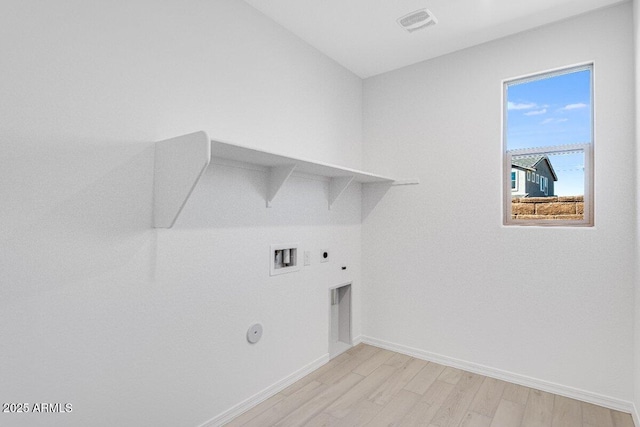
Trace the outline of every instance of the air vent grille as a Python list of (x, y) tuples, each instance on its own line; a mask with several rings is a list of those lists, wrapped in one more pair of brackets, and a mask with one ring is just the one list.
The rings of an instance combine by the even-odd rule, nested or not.
[(423, 29), (429, 26), (437, 24), (437, 20), (433, 14), (427, 9), (420, 9), (404, 16), (400, 17), (397, 21), (400, 26), (410, 33), (418, 30)]

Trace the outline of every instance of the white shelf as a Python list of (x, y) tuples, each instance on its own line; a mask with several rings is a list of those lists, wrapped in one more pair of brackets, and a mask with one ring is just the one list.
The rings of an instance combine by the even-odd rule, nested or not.
[(284, 184), (294, 171), (312, 175), (319, 175), (329, 179), (329, 191), (328, 204), (329, 210), (352, 181), (367, 184), (405, 185), (418, 184), (417, 180), (396, 181), (391, 178), (348, 168), (281, 155), (261, 150), (223, 142), (210, 140), (204, 131), (157, 142), (155, 156), (154, 198), (154, 227), (159, 228), (168, 228), (172, 227), (200, 178), (210, 163), (212, 156), (233, 161), (253, 164), (268, 168), (268, 193), (266, 197), (266, 206), (270, 207)]
[(223, 142), (211, 141), (211, 146), (212, 156), (269, 167), (286, 166), (296, 165), (295, 171), (309, 174), (323, 176), (331, 178), (353, 176), (355, 181), (365, 183), (380, 182), (393, 183), (394, 179), (370, 173), (329, 164), (286, 156), (266, 151)]

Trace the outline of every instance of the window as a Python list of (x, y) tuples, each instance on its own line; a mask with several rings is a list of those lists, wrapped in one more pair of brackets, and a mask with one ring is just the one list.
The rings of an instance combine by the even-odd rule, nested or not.
[[(593, 63), (509, 80), (503, 81), (503, 146), (505, 175), (514, 168), (527, 171), (527, 184), (516, 194), (511, 191), (504, 191), (504, 224), (513, 225), (592, 226), (594, 222), (593, 213)], [(536, 197), (530, 201), (521, 199)]]
[(529, 171), (528, 170), (526, 174), (527, 176), (527, 181), (531, 181), (531, 172)]
[(515, 172), (511, 172), (511, 188), (513, 189), (517, 189), (517, 173)]
[(540, 191), (545, 195), (543, 196), (548, 196), (548, 178), (541, 176), (540, 179)]
[(545, 182), (544, 191), (545, 196), (548, 196), (548, 192), (549, 188), (548, 184), (549, 182), (548, 178), (545, 178)]

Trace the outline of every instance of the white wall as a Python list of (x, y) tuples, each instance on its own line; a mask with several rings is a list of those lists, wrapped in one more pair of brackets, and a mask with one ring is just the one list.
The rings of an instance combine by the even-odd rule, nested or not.
[[(365, 80), (364, 89), (364, 167), (404, 178), (420, 177), (420, 186), (392, 189), (363, 223), (363, 278), (366, 285), (364, 322), (366, 336), (585, 391), (621, 401), (633, 400), (633, 279), (635, 260), (635, 193), (625, 176), (636, 167), (634, 135), (633, 71), (631, 3), (526, 32)], [(501, 205), (501, 80), (591, 60), (595, 60), (595, 106), (596, 110), (595, 151), (595, 228), (552, 228), (502, 227)]]
[[(635, 50), (634, 54), (635, 64), (635, 109), (636, 169), (635, 167), (636, 190), (640, 182), (640, 150), (637, 148), (640, 141), (640, 75), (640, 4), (639, 0), (633, 0), (634, 33), (633, 38)], [(640, 330), (640, 261), (638, 261), (638, 254), (640, 254), (640, 223), (636, 222), (636, 261), (635, 284), (635, 344), (634, 363), (635, 361), (634, 380), (635, 389), (634, 398), (636, 423), (640, 422), (640, 415), (637, 410), (640, 409), (640, 338), (639, 334)], [(640, 213), (640, 194), (636, 191), (636, 215), (637, 221), (640, 221), (637, 214)]]
[[(152, 230), (153, 141), (202, 129), (224, 140), (358, 168), (361, 162), (361, 81), (240, 1), (62, 1), (52, 2), (7, 0), (0, 15), (0, 149), (0, 323), (3, 327), (0, 348), (0, 402), (72, 402), (72, 414), (2, 415), (0, 424), (87, 426), (144, 425), (191, 426), (202, 423), (328, 353), (328, 287), (353, 279), (356, 295), (354, 334), (359, 334), (360, 188), (352, 186), (331, 212), (326, 209), (327, 182), (293, 177), (270, 210), (265, 208), (264, 172), (221, 166), (210, 167), (172, 230)], [(268, 244), (294, 242), (313, 252), (314, 264), (297, 273), (270, 279), (268, 275)], [(245, 330), (256, 320), (265, 324), (264, 339), (254, 347), (245, 342)], [(318, 264), (319, 249), (331, 248), (333, 263)], [(343, 262), (349, 267), (345, 273), (338, 269)]]

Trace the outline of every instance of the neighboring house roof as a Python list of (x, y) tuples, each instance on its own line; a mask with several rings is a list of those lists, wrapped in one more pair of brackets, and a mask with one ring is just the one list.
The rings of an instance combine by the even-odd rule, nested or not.
[(551, 164), (551, 163), (546, 155), (537, 155), (535, 156), (529, 156), (521, 158), (512, 158), (512, 166), (520, 167), (521, 168), (536, 171), (539, 163), (544, 160), (548, 165), (548, 167), (552, 174), (554, 181), (558, 181), (557, 176)]

